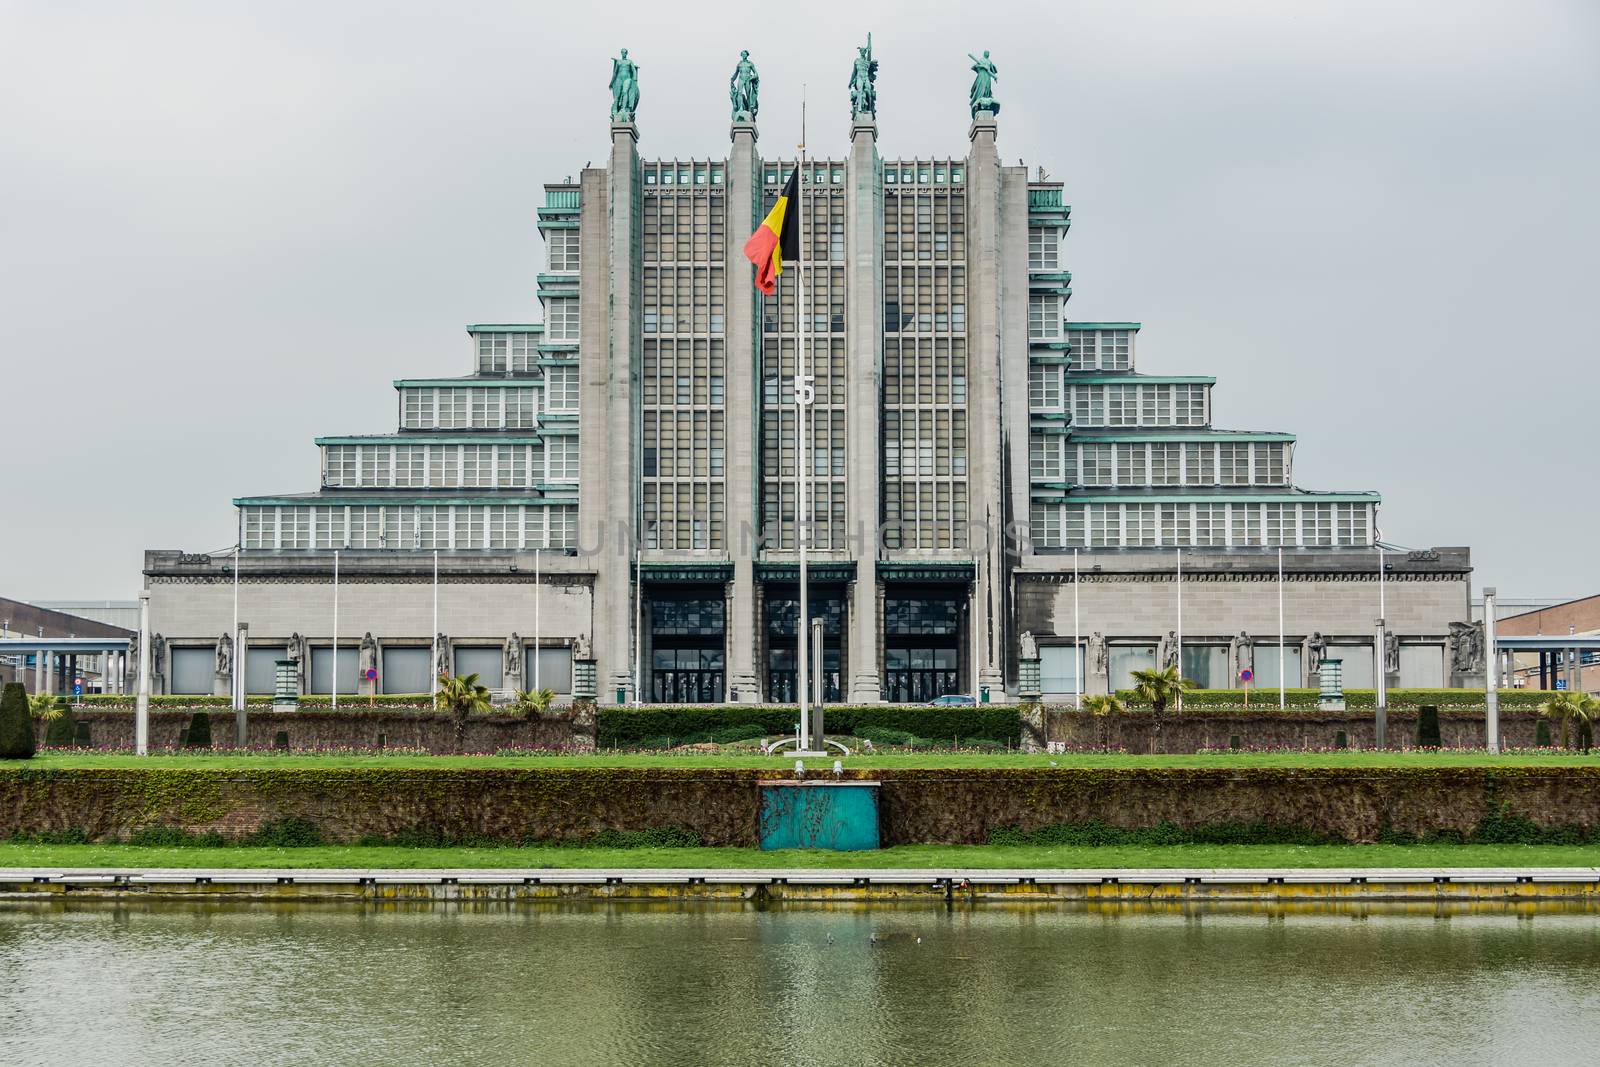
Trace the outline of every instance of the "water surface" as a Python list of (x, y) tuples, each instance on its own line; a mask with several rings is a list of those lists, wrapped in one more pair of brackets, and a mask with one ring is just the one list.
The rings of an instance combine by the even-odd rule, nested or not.
[(1561, 908), (1525, 910), (1347, 907), (1318, 910), (1035, 906), (982, 908), (547, 906), (67, 905), (0, 904), (0, 1064), (84, 1064), (780, 1064), (1592, 1064), (1600, 1060), (1600, 915)]

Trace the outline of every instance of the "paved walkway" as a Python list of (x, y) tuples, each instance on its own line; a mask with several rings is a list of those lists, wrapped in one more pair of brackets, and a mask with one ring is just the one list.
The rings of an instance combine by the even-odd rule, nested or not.
[(64, 868), (0, 868), (0, 895), (12, 897), (83, 895), (247, 896), (260, 898), (493, 899), (590, 896), (611, 899), (936, 899), (970, 901), (1002, 899), (1093, 900), (1275, 899), (1350, 898), (1389, 899), (1600, 899), (1600, 867), (1523, 868), (1041, 869), (842, 869), (750, 868), (444, 869)]

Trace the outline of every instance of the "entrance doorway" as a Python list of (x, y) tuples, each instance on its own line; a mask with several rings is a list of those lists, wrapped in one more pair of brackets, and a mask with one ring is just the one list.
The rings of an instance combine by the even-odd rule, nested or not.
[(725, 696), (725, 601), (720, 587), (651, 593), (648, 603), (650, 682), (649, 701), (657, 703), (721, 703)]
[[(794, 585), (768, 585), (766, 596), (766, 637), (767, 659), (766, 700), (778, 703), (798, 703), (796, 658), (797, 650), (798, 588)], [(844, 615), (844, 590), (837, 586), (820, 587), (813, 583), (808, 590), (808, 609), (813, 619), (823, 619), (823, 651), (822, 674), (824, 703), (842, 701), (842, 638)]]
[(943, 695), (962, 692), (962, 634), (967, 600), (965, 590), (952, 585), (896, 590), (892, 586), (885, 599), (884, 617), (885, 699), (896, 703), (925, 703)]

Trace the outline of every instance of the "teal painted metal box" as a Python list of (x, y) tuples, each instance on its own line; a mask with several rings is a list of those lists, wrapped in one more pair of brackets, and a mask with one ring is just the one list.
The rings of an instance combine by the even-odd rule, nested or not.
[(757, 782), (760, 793), (759, 839), (762, 850), (789, 849), (867, 850), (880, 848), (878, 781), (831, 781), (773, 780)]

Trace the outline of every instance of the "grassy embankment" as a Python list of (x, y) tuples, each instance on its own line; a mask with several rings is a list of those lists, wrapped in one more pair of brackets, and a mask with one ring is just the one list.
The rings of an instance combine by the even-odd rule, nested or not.
[[(0, 843), (0, 867), (354, 867), (358, 868), (833, 867), (983, 868), (1118, 867), (1381, 867), (1600, 866), (1600, 846), (1472, 844), (1366, 845), (980, 846), (910, 845), (858, 853), (717, 848), (446, 847), (357, 846), (174, 848), (105, 844), (63, 845)], [(943, 752), (857, 754), (844, 761), (849, 770), (957, 767), (1037, 768), (1240, 767), (1342, 768), (1488, 766), (1527, 768), (1595, 765), (1600, 756), (1541, 749), (1493, 757), (1474, 751), (1352, 752), (1225, 752), (1171, 755), (1092, 753), (1045, 755)], [(103, 752), (48, 752), (30, 761), (0, 761), (0, 769), (127, 769), (158, 766), (204, 769), (383, 767), (396, 768), (766, 768), (788, 771), (793, 761), (756, 754), (603, 753), (592, 755), (430, 756), (422, 755), (177, 753), (145, 757)]]

